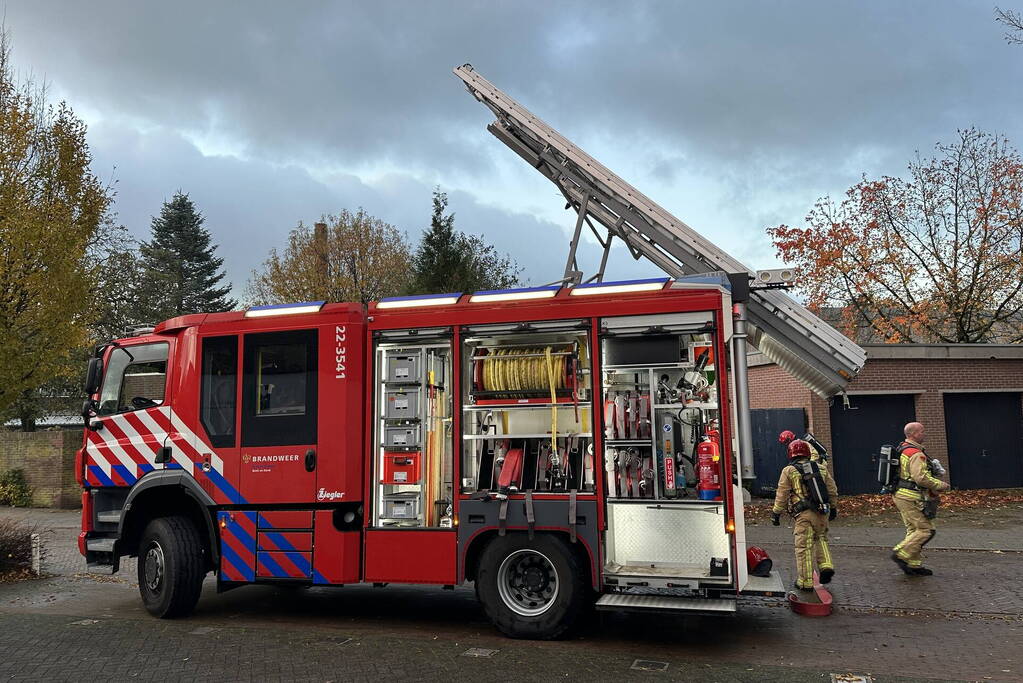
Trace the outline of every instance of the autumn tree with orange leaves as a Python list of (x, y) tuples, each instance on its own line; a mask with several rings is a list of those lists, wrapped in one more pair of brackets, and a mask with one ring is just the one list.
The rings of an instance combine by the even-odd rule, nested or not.
[(801, 292), (813, 310), (832, 309), (840, 312), (842, 331), (856, 339), (867, 329), (871, 337), (894, 343), (935, 343), (1022, 342), (1023, 333), (1023, 159), (1006, 138), (968, 128), (952, 144), (938, 144), (933, 158), (917, 158), (908, 166), (908, 178), (885, 177), (875, 180), (865, 178), (847, 191), (843, 202), (820, 198), (807, 216), (805, 228), (782, 225), (768, 230), (780, 257), (799, 271)]

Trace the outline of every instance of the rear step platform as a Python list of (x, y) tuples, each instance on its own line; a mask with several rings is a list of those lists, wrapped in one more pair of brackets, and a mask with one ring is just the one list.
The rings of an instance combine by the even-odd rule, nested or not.
[(91, 538), (86, 540), (86, 547), (88, 551), (102, 553), (112, 553), (114, 548), (115, 538)]
[(122, 510), (111, 510), (97, 513), (96, 516), (96, 520), (101, 523), (114, 524), (119, 524)]
[(719, 614), (734, 614), (736, 610), (736, 599), (717, 599), (637, 594), (612, 593), (603, 595), (596, 601), (596, 609), (601, 610), (628, 611)]
[(780, 574), (778, 571), (771, 571), (767, 577), (749, 576), (746, 584), (740, 592), (744, 595), (771, 596), (779, 596), (783, 595), (787, 592)]

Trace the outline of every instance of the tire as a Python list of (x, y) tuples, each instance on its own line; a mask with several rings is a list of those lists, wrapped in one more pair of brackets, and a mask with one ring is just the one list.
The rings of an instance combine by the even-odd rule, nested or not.
[(147, 526), (142, 536), (138, 554), (138, 576), (139, 588), (143, 603), (149, 613), (160, 618), (172, 618), (190, 615), (199, 598), (206, 571), (202, 541), (194, 523), (186, 517), (175, 516), (154, 519)]
[(593, 604), (593, 595), (585, 572), (577, 556), (564, 541), (554, 536), (538, 534), (531, 541), (526, 534), (517, 533), (493, 539), (482, 552), (476, 579), (476, 593), (488, 616), (499, 630), (509, 637), (546, 640), (559, 638), (569, 633), (579, 621), (579, 617)]

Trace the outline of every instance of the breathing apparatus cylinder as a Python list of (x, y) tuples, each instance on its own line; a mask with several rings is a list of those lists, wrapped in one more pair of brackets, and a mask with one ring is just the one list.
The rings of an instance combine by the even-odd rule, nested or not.
[(698, 497), (702, 500), (715, 500), (721, 497), (720, 474), (720, 449), (718, 442), (708, 437), (697, 446), (697, 453)]

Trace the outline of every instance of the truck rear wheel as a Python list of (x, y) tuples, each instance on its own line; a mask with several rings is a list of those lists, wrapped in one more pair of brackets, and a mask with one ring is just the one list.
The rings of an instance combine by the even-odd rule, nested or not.
[(147, 526), (142, 536), (138, 554), (138, 580), (141, 597), (146, 608), (152, 615), (162, 618), (186, 616), (192, 612), (200, 596), (203, 580), (206, 573), (201, 538), (192, 521), (185, 517), (175, 516), (153, 519)]
[(482, 552), (476, 579), (477, 594), (489, 617), (501, 632), (513, 638), (552, 639), (563, 636), (572, 629), (592, 598), (581, 563), (564, 541), (549, 535), (538, 535), (531, 541), (524, 533), (495, 538)]

